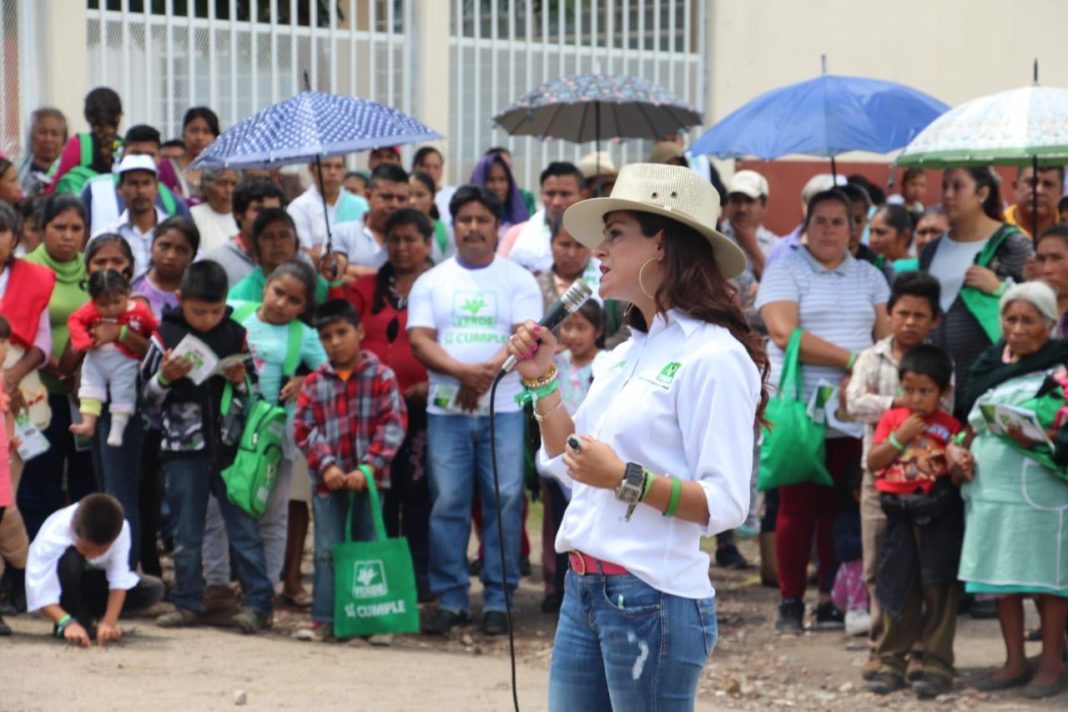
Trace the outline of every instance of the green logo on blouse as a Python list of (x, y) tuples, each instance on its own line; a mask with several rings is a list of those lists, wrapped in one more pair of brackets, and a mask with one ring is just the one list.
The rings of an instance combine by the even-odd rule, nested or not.
[(664, 366), (656, 377), (657, 382), (667, 385), (670, 385), (673, 381), (682, 363), (673, 360)]

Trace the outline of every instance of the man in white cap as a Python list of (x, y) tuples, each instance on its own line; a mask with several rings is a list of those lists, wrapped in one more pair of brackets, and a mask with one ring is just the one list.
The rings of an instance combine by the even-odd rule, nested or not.
[(115, 171), (118, 175), (118, 191), (126, 206), (116, 222), (104, 231), (117, 233), (123, 237), (129, 245), (135, 260), (134, 274), (139, 276), (149, 269), (152, 242), (156, 225), (168, 217), (167, 213), (155, 204), (157, 195), (157, 164), (150, 155), (127, 155)]
[(829, 174), (817, 174), (808, 180), (802, 189), (801, 198), (802, 220), (792, 232), (780, 239), (767, 256), (765, 268), (777, 259), (793, 252), (800, 248), (803, 243), (803, 226), (809, 200), (818, 193), (846, 184), (845, 176), (833, 176)]
[(721, 231), (742, 248), (746, 255), (748, 269), (758, 281), (763, 271), (766, 256), (781, 238), (763, 226), (761, 222), (769, 195), (769, 186), (764, 176), (752, 170), (741, 170), (727, 180), (726, 213), (730, 217), (721, 224)]

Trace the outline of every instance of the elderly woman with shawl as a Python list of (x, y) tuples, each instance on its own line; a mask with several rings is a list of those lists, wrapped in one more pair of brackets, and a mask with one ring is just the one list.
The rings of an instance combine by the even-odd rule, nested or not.
[[(1058, 317), (1056, 294), (1043, 282), (1030, 282), (1010, 287), (999, 300), (1004, 338), (984, 351), (973, 366), (963, 402), (970, 426), (959, 442), (948, 447), (947, 455), (953, 476), (966, 481), (961, 490), (965, 503), (965, 533), (959, 573), (968, 593), (997, 595), (997, 608), (1007, 652), (1007, 663), (977, 685), (987, 691), (1025, 685), (1024, 696), (1035, 699), (1056, 695), (1068, 683), (1062, 658), (1068, 601), (1068, 545), (1064, 526), (1068, 511), (1068, 483), (1064, 466), (1068, 461), (1068, 429), (1057, 411), (1067, 415), (1064, 388), (1068, 381), (1068, 342), (1049, 338)], [(1034, 596), (1041, 616), (1042, 657), (1033, 675), (1024, 652), (1023, 597)], [(1028, 411), (1041, 426), (1027, 427)]]

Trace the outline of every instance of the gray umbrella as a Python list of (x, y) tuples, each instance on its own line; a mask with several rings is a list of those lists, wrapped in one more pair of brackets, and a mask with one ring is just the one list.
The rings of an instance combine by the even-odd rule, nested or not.
[(668, 134), (685, 130), (703, 122), (701, 114), (683, 103), (663, 88), (629, 75), (583, 74), (544, 83), (524, 95), (506, 110), (494, 117), (495, 123), (510, 135), (530, 135), (541, 139), (556, 138), (578, 143), (595, 141), (599, 150), (601, 140), (617, 138), (659, 139)]

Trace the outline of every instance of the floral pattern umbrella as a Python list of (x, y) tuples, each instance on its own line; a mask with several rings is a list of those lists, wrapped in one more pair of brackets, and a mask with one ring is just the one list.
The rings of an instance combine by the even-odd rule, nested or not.
[(1042, 86), (1029, 86), (974, 99), (949, 111), (934, 121), (908, 144), (897, 159), (899, 165), (913, 167), (959, 167), (990, 164), (1017, 165), (1055, 165), (1068, 163), (1068, 89)]
[(495, 124), (511, 135), (529, 135), (542, 139), (557, 138), (578, 143), (620, 138), (657, 139), (702, 123), (701, 114), (686, 105), (662, 87), (629, 75), (583, 74), (544, 83), (525, 94), (506, 110), (494, 117)]

